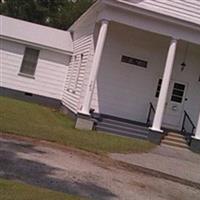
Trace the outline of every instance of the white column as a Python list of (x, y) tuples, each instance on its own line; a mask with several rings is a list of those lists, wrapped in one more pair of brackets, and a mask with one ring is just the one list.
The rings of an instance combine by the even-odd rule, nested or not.
[(99, 68), (102, 55), (104, 45), (107, 33), (108, 27), (109, 22), (106, 20), (102, 20), (101, 23), (101, 25), (98, 37), (95, 51), (93, 59), (93, 64), (92, 62), (91, 70), (88, 83), (86, 90), (85, 97), (84, 99), (82, 108), (80, 112), (84, 114), (90, 115), (89, 114), (89, 113), (92, 97), (95, 84), (95, 83)]
[(155, 131), (162, 132), (161, 127), (164, 113), (166, 101), (167, 101), (167, 97), (170, 81), (173, 68), (174, 61), (176, 52), (177, 45), (177, 41), (176, 39), (172, 39), (170, 44), (166, 61), (165, 68), (163, 76), (161, 88), (160, 93), (158, 100), (155, 114), (152, 127), (151, 126), (151, 130)]
[(200, 141), (200, 115), (199, 113), (199, 117), (196, 129), (194, 138), (199, 139)]

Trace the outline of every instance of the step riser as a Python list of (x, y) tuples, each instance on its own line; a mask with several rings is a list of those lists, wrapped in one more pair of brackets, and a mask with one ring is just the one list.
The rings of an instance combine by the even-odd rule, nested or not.
[(175, 146), (166, 144), (161, 144), (162, 147), (173, 148), (181, 150), (187, 150), (185, 149), (189, 150), (189, 147), (186, 148), (180, 147)]
[(170, 143), (170, 141), (179, 143), (183, 143), (186, 144), (186, 140), (184, 139), (170, 138), (165, 137), (164, 139), (165, 141), (169, 141)]
[(135, 133), (143, 135), (147, 135), (147, 133), (145, 132), (134, 130), (128, 131), (124, 129), (120, 129), (107, 127), (101, 126), (98, 125), (96, 128), (97, 129), (102, 129), (111, 131), (116, 132), (122, 133), (133, 134)]
[(99, 123), (102, 123), (111, 124), (120, 126), (125, 127), (132, 128), (136, 128), (137, 127), (139, 129), (148, 129), (148, 127), (145, 127), (147, 126), (141, 124), (141, 125), (129, 123), (120, 121), (118, 121), (110, 119), (103, 119), (102, 122)]
[(96, 126), (99, 127), (108, 128), (117, 129), (122, 131), (135, 132), (135, 131), (138, 132), (144, 133), (148, 134), (148, 129), (146, 129), (142, 127), (138, 128), (139, 127), (133, 127), (129, 128), (131, 127), (120, 126), (115, 124), (100, 123)]
[(166, 141), (163, 141), (162, 144), (167, 144), (165, 145), (173, 146), (181, 148), (187, 148), (189, 147), (185, 144), (174, 143)]
[(115, 129), (111, 129), (102, 127), (98, 127), (97, 125), (96, 130), (99, 131), (109, 132), (111, 133), (123, 136), (132, 137), (136, 138), (145, 139), (147, 138), (147, 134), (139, 132), (129, 132), (121, 130)]
[(178, 138), (184, 138), (184, 136), (180, 134), (175, 134), (169, 133), (166, 135), (171, 137)]

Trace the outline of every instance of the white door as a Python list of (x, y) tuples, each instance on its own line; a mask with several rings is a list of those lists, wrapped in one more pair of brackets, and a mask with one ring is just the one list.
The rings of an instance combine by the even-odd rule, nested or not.
[[(166, 104), (165, 109), (165, 111), (163, 119), (162, 127), (178, 130), (182, 129), (181, 128), (182, 123), (182, 119), (184, 112), (184, 104), (187, 99), (186, 98), (187, 84), (179, 81), (171, 81), (170, 83), (168, 95)], [(159, 80), (156, 93), (156, 101), (157, 101), (160, 91), (162, 81), (160, 78)]]
[(187, 99), (186, 98), (187, 84), (182, 82), (176, 81), (171, 81), (169, 89), (167, 102), (166, 104), (164, 116), (163, 121), (163, 127), (179, 130), (181, 129), (182, 119), (184, 111), (184, 104)]

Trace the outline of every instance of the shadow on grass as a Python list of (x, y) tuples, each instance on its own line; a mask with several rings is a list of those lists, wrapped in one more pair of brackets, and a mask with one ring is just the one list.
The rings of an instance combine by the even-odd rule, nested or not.
[(35, 149), (33, 145), (26, 143), (10, 142), (2, 140), (4, 141), (0, 141), (0, 177), (7, 179), (21, 181), (25, 183), (58, 191), (74, 195), (82, 196), (93, 199), (103, 200), (107, 200), (117, 196), (105, 188), (99, 186), (93, 183), (89, 182), (73, 182), (66, 180), (60, 180), (62, 179), (52, 177), (56, 171), (61, 171), (61, 169), (46, 165), (46, 164), (31, 160), (24, 159), (19, 157), (18, 153), (24, 153), (29, 154), (34, 153), (41, 154), (45, 154), (45, 152)]

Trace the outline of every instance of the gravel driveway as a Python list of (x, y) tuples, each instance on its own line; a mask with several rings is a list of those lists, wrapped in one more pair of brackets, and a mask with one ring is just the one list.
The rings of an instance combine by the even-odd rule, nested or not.
[(78, 195), (97, 200), (189, 200), (187, 199), (199, 200), (200, 194), (200, 190), (170, 181), (140, 173), (136, 171), (131, 172), (123, 168), (117, 166), (110, 160), (97, 155), (82, 152), (77, 150), (53, 147), (41, 143), (33, 142), (24, 142), (13, 139), (0, 138), (0, 177), (17, 180), (23, 182), (60, 191)]

